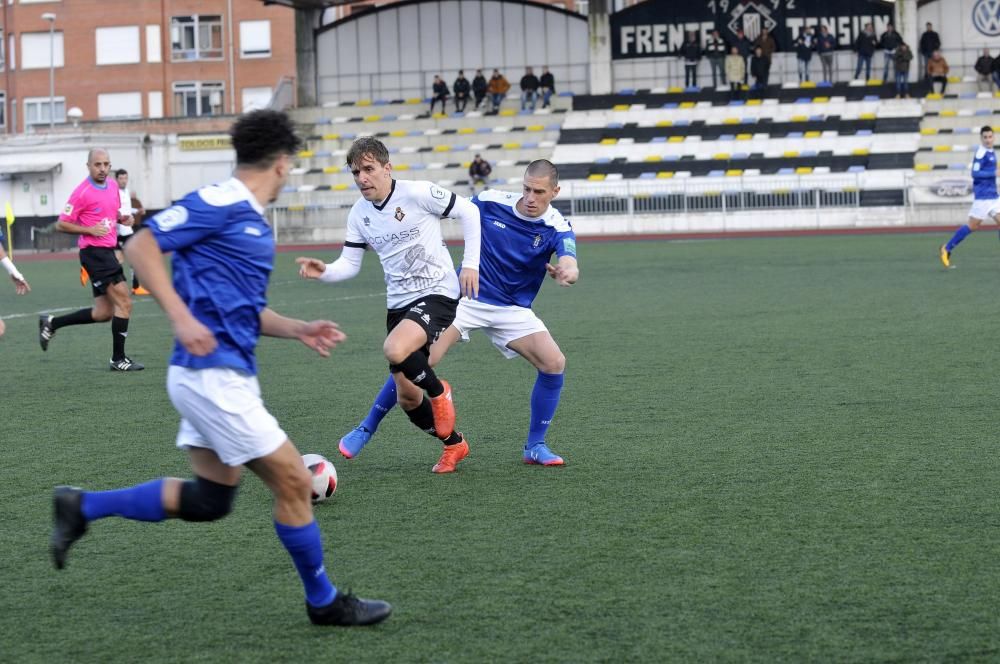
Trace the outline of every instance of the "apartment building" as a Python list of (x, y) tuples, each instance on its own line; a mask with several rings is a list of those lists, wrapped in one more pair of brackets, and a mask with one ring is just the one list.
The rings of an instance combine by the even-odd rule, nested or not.
[(3, 6), (0, 47), (0, 133), (13, 134), (40, 132), (75, 121), (115, 121), (145, 118), (199, 118), (237, 113), (267, 104), (280, 80), (296, 76), (295, 12), (283, 6), (267, 6), (258, 0), (7, 0), (0, 0)]

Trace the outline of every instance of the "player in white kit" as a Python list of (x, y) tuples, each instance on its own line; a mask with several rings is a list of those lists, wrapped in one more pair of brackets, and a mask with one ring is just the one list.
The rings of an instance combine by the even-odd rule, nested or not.
[[(344, 246), (340, 257), (330, 265), (317, 258), (297, 258), (302, 277), (333, 283), (358, 275), (366, 246), (377, 252), (383, 268), (387, 290), (387, 335), (383, 348), (396, 387), (398, 403), (416, 426), (445, 443), (441, 458), (432, 470), (436, 473), (454, 472), (457, 463), (468, 454), (469, 448), (462, 434), (455, 430), (455, 414), (450, 385), (436, 376), (428, 361), (430, 345), (453, 323), (460, 296), (477, 297), (480, 244), (480, 212), (471, 202), (429, 182), (396, 180), (392, 176), (388, 150), (382, 142), (370, 136), (356, 139), (346, 157), (362, 197), (349, 212)], [(457, 275), (441, 231), (441, 219), (458, 218), (464, 233), (464, 254), (461, 273)]]

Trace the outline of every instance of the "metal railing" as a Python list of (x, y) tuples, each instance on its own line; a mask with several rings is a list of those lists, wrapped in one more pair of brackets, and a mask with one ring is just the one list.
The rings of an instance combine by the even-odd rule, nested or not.
[(639, 181), (612, 183), (570, 183), (564, 187), (564, 197), (569, 199), (570, 216), (674, 214), (817, 208), (860, 207), (860, 183), (857, 173), (820, 178), (800, 176), (781, 178), (749, 178), (741, 176), (719, 178), (715, 181), (690, 181), (683, 179), (670, 182), (647, 183)]
[[(681, 57), (670, 56), (653, 61), (642, 61), (642, 76), (629, 73), (638, 61), (617, 61), (613, 64), (615, 90), (627, 88), (646, 89), (669, 87), (683, 87), (685, 83), (684, 63)], [(941, 48), (942, 53), (950, 67), (949, 76), (975, 76), (974, 64), (982, 53), (982, 47)], [(772, 57), (769, 81), (771, 85), (798, 81), (798, 63), (794, 52), (775, 52)], [(833, 68), (833, 77), (836, 82), (854, 81), (857, 64), (857, 52), (850, 50), (834, 51)], [(703, 57), (699, 62), (697, 72), (698, 86), (708, 87), (712, 84), (711, 67), (707, 59)], [(882, 80), (885, 72), (884, 54), (880, 49), (872, 56), (871, 78)], [(823, 80), (823, 71), (819, 55), (814, 53), (809, 68), (811, 81), (816, 82)], [(913, 83), (922, 79), (921, 57), (915, 52), (911, 63), (909, 81)], [(894, 64), (890, 62), (886, 83), (894, 83), (895, 69)], [(753, 78), (748, 75), (748, 83), (753, 84)], [(999, 55), (994, 48), (993, 56)], [(719, 80), (718, 85), (722, 86), (724, 82)]]

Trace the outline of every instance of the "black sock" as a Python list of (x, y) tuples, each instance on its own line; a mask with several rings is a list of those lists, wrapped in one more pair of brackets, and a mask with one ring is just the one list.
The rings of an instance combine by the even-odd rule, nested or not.
[(412, 410), (403, 410), (414, 425), (430, 435), (437, 437), (434, 425), (433, 411), (431, 407), (430, 402), (427, 398), (424, 398), (418, 407)]
[(62, 327), (75, 325), (90, 324), (95, 322), (93, 317), (91, 308), (86, 308), (58, 317), (54, 317), (51, 323), (52, 329), (56, 330)]
[(407, 379), (426, 391), (432, 398), (441, 395), (445, 389), (429, 365), (428, 358), (423, 352), (419, 351), (413, 353), (397, 366)]
[(434, 427), (433, 412), (429, 400), (425, 397), (419, 406), (415, 409), (408, 411), (404, 409), (404, 411), (412, 422), (419, 428), (427, 433), (440, 439), (446, 445), (454, 445), (462, 442), (463, 438), (459, 432), (454, 431), (446, 438), (441, 438), (437, 435)]
[(125, 358), (125, 352), (124, 350), (129, 322), (129, 318), (122, 318), (114, 316), (111, 322), (111, 326), (113, 337), (113, 355), (112, 360), (117, 361)]
[(132, 285), (133, 289), (138, 289), (140, 286), (140, 284), (136, 274), (134, 270), (132, 272)]

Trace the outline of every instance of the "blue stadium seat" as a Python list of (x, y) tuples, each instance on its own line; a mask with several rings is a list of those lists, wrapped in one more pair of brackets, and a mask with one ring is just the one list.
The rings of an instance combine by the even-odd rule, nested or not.
[(644, 172), (639, 175), (639, 179), (654, 179), (658, 176), (656, 172)]
[(865, 172), (866, 168), (862, 165), (851, 165), (847, 170), (847, 172), (852, 173), (858, 173)]
[(778, 175), (795, 175), (795, 169), (790, 167), (781, 167), (777, 172)]
[(650, 143), (662, 143), (667, 142), (667, 137), (663, 136), (654, 136), (650, 141)]

